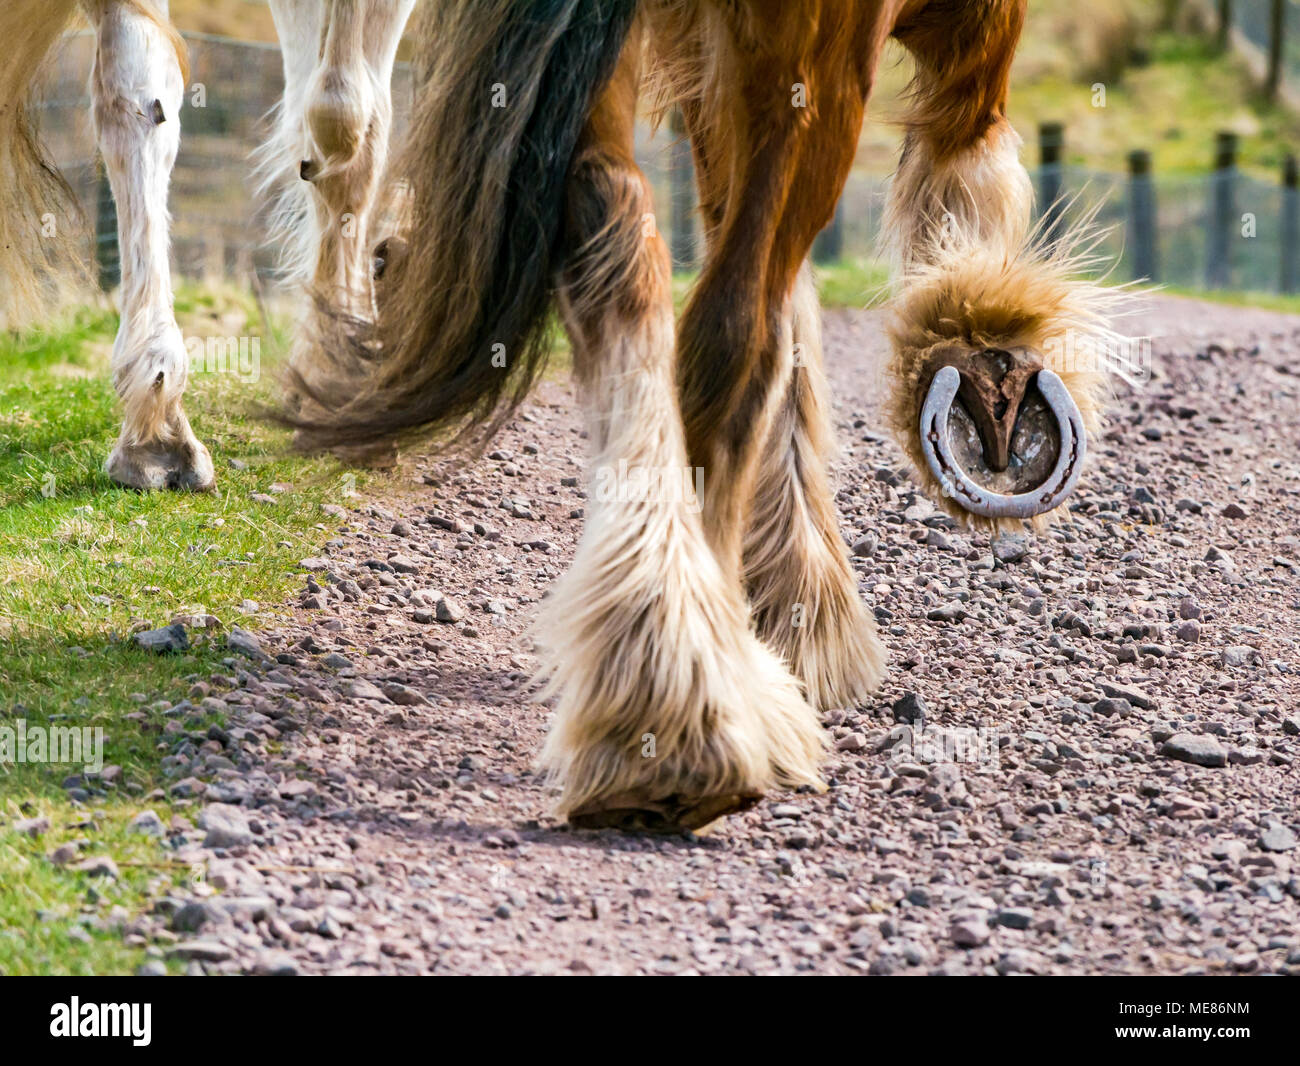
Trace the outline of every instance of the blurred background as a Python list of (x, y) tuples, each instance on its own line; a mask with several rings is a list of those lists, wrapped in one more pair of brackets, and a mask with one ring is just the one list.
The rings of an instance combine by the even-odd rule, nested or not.
[[(1293, 154), (1300, 142), (1300, 2), (1288, 0), (1033, 0), (1014, 74), (1010, 117), (1024, 138), (1023, 156), (1039, 191), (1039, 208), (1056, 227), (1093, 207), (1108, 232), (1099, 247), (1114, 281), (1147, 278), (1178, 290), (1290, 295), (1300, 289), (1296, 258), (1299, 203)], [(262, 0), (171, 0), (172, 17), (191, 46), (192, 74), (184, 112), (182, 147), (172, 186), (175, 267), (181, 276), (206, 282), (268, 283), (272, 258), (262, 246), (262, 220), (250, 194), (247, 157), (261, 137), (262, 118), (281, 93), (280, 57), (269, 10)], [(818, 262), (847, 269), (856, 283), (884, 280), (874, 243), (888, 177), (897, 158), (910, 62), (901, 48), (890, 48), (863, 132), (857, 161), (834, 224), (817, 243)], [(95, 231), (102, 282), (109, 289), (117, 282), (115, 218), (90, 131), (86, 90), (93, 40), (84, 32), (66, 38), (49, 68), (43, 100), (43, 134), (73, 182)], [(698, 227), (694, 224), (689, 155), (670, 127), (656, 132), (643, 128), (641, 159), (656, 188), (660, 225), (671, 239), (677, 269), (689, 272), (699, 256)], [(394, 75), (399, 127), (410, 103), (410, 72), (401, 64)]]

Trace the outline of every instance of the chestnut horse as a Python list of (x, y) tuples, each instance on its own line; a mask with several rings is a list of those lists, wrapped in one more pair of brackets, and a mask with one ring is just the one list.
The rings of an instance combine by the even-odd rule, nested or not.
[[(773, 786), (819, 788), (824, 739), (817, 711), (862, 700), (880, 680), (884, 655), (839, 534), (826, 463), (832, 439), (809, 247), (830, 219), (852, 165), (867, 102), (888, 37), (901, 42), (915, 60), (914, 102), (886, 217), (899, 275), (889, 370), (889, 417), (922, 482), (946, 509), (989, 527), (1055, 509), (1075, 481), (1099, 400), (1100, 376), (1059, 359), (1066, 334), (1106, 337), (1095, 287), (1069, 279), (1067, 258), (1043, 249), (1031, 231), (1031, 188), (1006, 111), (1009, 75), (1027, 0), (429, 0), (424, 11), (413, 132), (397, 169), (409, 202), (409, 250), (388, 278), (373, 332), (339, 317), (320, 339), (320, 417), (288, 416), (304, 446), (366, 445), (430, 427), (458, 440), (483, 440), (525, 395), (546, 357), (548, 309), (557, 308), (572, 342), (574, 373), (584, 395), (595, 472), (640, 471), (639, 491), (593, 494), (575, 562), (544, 604), (541, 632), (555, 717), (541, 761), (562, 789), (557, 812), (578, 825), (691, 829), (751, 805)], [(634, 159), (634, 121), (643, 95), (683, 111), (694, 155), (709, 254), (687, 309), (675, 324), (668, 252), (654, 225), (650, 188)], [(646, 488), (688, 469), (703, 470), (700, 507)]]

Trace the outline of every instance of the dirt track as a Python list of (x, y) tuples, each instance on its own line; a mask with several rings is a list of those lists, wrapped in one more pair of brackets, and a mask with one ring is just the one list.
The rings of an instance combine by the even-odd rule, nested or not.
[[(572, 832), (546, 818), (548, 797), (530, 770), (548, 714), (525, 695), (533, 662), (526, 633), (538, 599), (567, 564), (582, 528), (582, 440), (571, 394), (548, 385), (476, 467), (414, 464), (432, 482), (363, 508), (319, 561), (290, 623), (261, 639), (271, 663), (235, 655), (230, 678), (210, 686), (231, 712), (228, 731), (178, 739), (177, 795), (193, 795), (192, 822), (171, 827), (178, 858), (207, 863), (208, 879), (186, 900), (166, 900), (133, 933), (178, 938), (173, 951), (210, 970), (270, 972), (774, 972), (973, 973), (1300, 972), (1300, 869), (1293, 873), (1300, 790), (1300, 318), (1162, 299), (1129, 330), (1156, 335), (1156, 378), (1138, 391), (1122, 387), (1067, 522), (1043, 538), (990, 540), (952, 528), (893, 473), (898, 452), (873, 432), (879, 317), (836, 312), (826, 323), (842, 455), (835, 467), (843, 531), (854, 547), (862, 594), (876, 611), (891, 660), (885, 686), (867, 706), (832, 712), (827, 795), (778, 795), (699, 840)], [(945, 737), (972, 741), (966, 762), (935, 761)], [(904, 734), (894, 719), (915, 717), (918, 696), (931, 731)]]

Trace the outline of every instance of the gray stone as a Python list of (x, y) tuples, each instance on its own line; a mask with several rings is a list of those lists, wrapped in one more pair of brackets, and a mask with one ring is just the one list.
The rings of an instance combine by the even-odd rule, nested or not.
[(386, 682), (382, 688), (382, 694), (396, 704), (407, 706), (414, 706), (427, 705), (428, 701), (419, 691), (408, 686), (393, 682)]
[(226, 641), (227, 648), (235, 653), (243, 655), (256, 661), (262, 661), (269, 658), (262, 649), (258, 637), (236, 626), (231, 629), (227, 636)]
[(940, 607), (929, 610), (926, 616), (929, 621), (958, 622), (964, 620), (967, 615), (964, 605), (959, 601), (954, 600)]
[(1160, 749), (1160, 754), (1165, 757), (1207, 767), (1224, 767), (1227, 763), (1227, 750), (1212, 736), (1177, 733), (1168, 739)]
[(1018, 534), (1003, 534), (996, 537), (992, 544), (992, 550), (994, 557), (999, 563), (1006, 564), (1020, 561), (1029, 553), (1029, 543), (1025, 536)]
[(1222, 665), (1231, 668), (1237, 668), (1249, 666), (1260, 661), (1260, 654), (1256, 649), (1246, 646), (1230, 646), (1222, 649), (1220, 655)]
[(165, 827), (160, 817), (152, 810), (146, 809), (135, 816), (128, 825), (128, 831), (134, 833), (152, 837), (159, 838), (165, 835)]
[(70, 868), (76, 871), (85, 873), (93, 877), (103, 877), (114, 881), (119, 875), (118, 867), (111, 857), (103, 855), (88, 858)]
[(162, 628), (143, 631), (134, 635), (133, 640), (140, 647), (159, 654), (178, 653), (188, 649), (190, 645), (185, 626), (179, 622)]
[(892, 705), (892, 713), (895, 721), (913, 724), (929, 717), (929, 710), (924, 700), (918, 693), (908, 692)]
[(979, 919), (962, 919), (952, 923), (950, 930), (950, 937), (954, 945), (965, 948), (974, 948), (987, 943), (990, 937), (990, 930), (986, 921)]
[(367, 699), (388, 702), (389, 698), (382, 690), (370, 681), (363, 678), (354, 678), (343, 682), (342, 691), (345, 696), (355, 699)]
[(464, 611), (456, 602), (444, 596), (439, 598), (436, 607), (436, 617), (439, 622), (446, 623), (456, 623), (462, 620), (464, 616)]
[(195, 940), (179, 942), (167, 950), (167, 957), (193, 961), (222, 962), (233, 958), (233, 952), (231, 948), (221, 943), (214, 941)]
[(1259, 839), (1259, 845), (1263, 850), (1271, 852), (1281, 852), (1294, 849), (1299, 841), (1295, 832), (1285, 825), (1279, 822), (1270, 822), (1261, 833)]
[(252, 840), (252, 835), (247, 818), (241, 809), (226, 804), (214, 803), (207, 806), (200, 815), (198, 821), (199, 828), (205, 829), (204, 847), (215, 848), (228, 848), (248, 845)]
[(1102, 681), (1099, 686), (1105, 695), (1117, 699), (1126, 699), (1134, 706), (1144, 710), (1157, 710), (1157, 704), (1155, 700), (1139, 689), (1129, 686)]
[(997, 924), (1010, 928), (1021, 930), (1028, 929), (1032, 923), (1033, 915), (1030, 910), (1022, 908), (1007, 908), (998, 912), (995, 918)]

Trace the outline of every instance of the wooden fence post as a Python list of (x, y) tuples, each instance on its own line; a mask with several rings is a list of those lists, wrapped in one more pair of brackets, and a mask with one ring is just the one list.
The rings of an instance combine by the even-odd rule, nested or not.
[(1151, 175), (1151, 156), (1148, 150), (1134, 150), (1128, 155), (1129, 177), (1129, 230), (1128, 239), (1133, 255), (1133, 279), (1154, 282), (1158, 280), (1158, 270), (1156, 240), (1156, 214), (1154, 190)]
[(1265, 89), (1265, 97), (1271, 102), (1278, 98), (1282, 75), (1283, 48), (1285, 35), (1285, 0), (1271, 0), (1268, 57), (1268, 68)]
[(1297, 245), (1300, 241), (1300, 166), (1295, 155), (1288, 155), (1284, 161), (1282, 186), (1281, 257), (1280, 291), (1285, 294), (1297, 293)]
[(1231, 279), (1231, 260), (1232, 234), (1237, 223), (1236, 196), (1236, 170), (1237, 134), (1222, 130), (1216, 136), (1216, 148), (1214, 170), (1210, 177), (1210, 196), (1207, 239), (1206, 284), (1209, 289), (1229, 288)]
[(681, 112), (675, 108), (670, 115), (670, 132), (673, 139), (670, 151), (670, 177), (671, 249), (672, 267), (675, 272), (687, 272), (696, 267), (696, 242), (694, 228), (694, 186), (691, 144)]
[(95, 256), (98, 284), (104, 292), (113, 291), (121, 282), (120, 255), (116, 204), (107, 175), (101, 165), (96, 172)]
[(1043, 233), (1048, 243), (1053, 243), (1058, 239), (1063, 224), (1064, 206), (1062, 199), (1063, 173), (1064, 127), (1060, 122), (1044, 122), (1039, 128), (1040, 167), (1039, 172), (1039, 197), (1040, 211), (1043, 218)]
[(1232, 20), (1232, 0), (1218, 0), (1218, 20), (1216, 30), (1216, 47), (1221, 52), (1227, 51), (1229, 45)]

